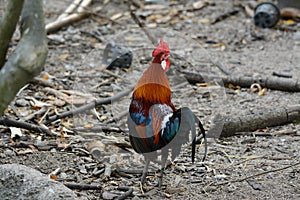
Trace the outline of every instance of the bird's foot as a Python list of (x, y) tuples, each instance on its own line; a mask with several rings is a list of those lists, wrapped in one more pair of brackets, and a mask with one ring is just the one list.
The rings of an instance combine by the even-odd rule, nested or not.
[(155, 186), (150, 184), (149, 186), (147, 183), (144, 183), (140, 182), (139, 184), (139, 188), (142, 194), (144, 195), (146, 191), (147, 192), (153, 189)]

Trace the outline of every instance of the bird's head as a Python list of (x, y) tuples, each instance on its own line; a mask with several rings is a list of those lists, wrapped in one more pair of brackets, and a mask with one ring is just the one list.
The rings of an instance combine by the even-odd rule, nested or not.
[(170, 65), (170, 62), (168, 58), (170, 54), (170, 50), (168, 44), (161, 39), (160, 40), (160, 41), (156, 48), (154, 49), (152, 53), (152, 57), (154, 57), (153, 63), (154, 62), (160, 63), (162, 67), (165, 72), (169, 69)]

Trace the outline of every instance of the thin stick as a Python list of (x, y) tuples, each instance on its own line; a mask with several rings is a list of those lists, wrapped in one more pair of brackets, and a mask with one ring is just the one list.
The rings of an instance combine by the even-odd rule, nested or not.
[(36, 131), (34, 132), (44, 133), (50, 136), (56, 136), (56, 134), (52, 132), (48, 129), (43, 127), (28, 123), (22, 121), (18, 121), (10, 119), (5, 117), (6, 118), (0, 118), (0, 125), (8, 126), (9, 127), (13, 127), (22, 128), (27, 130)]
[(83, 0), (79, 6), (77, 10), (77, 13), (70, 14), (63, 18), (59, 18), (55, 21), (47, 24), (46, 27), (47, 34), (48, 33), (54, 32), (62, 27), (67, 25), (78, 21), (88, 16), (89, 12), (87, 12), (87, 7), (91, 4), (92, 0)]
[(229, 183), (242, 182), (248, 179), (249, 179), (259, 176), (266, 174), (275, 172), (284, 170), (295, 166), (300, 165), (300, 162), (298, 162), (293, 164), (292, 164), (288, 166), (276, 169), (263, 172), (249, 176), (242, 178), (233, 180), (220, 183), (215, 185), (215, 186), (224, 185)]
[(144, 23), (139, 20), (139, 19), (134, 12), (135, 11), (131, 11), (130, 14), (132, 18), (144, 32), (150, 40), (154, 46), (157, 45), (157, 41), (158, 42), (153, 36), (145, 27)]
[(93, 185), (81, 183), (74, 183), (66, 182), (62, 184), (66, 185), (65, 186), (71, 189), (86, 190), (101, 190), (102, 188), (102, 186), (97, 184), (98, 185)]
[(67, 7), (65, 11), (56, 19), (59, 20), (60, 20), (66, 17), (72, 13), (80, 4), (82, 0), (75, 0), (68, 6), (70, 7)]
[(100, 105), (112, 103), (113, 101), (117, 101), (118, 100), (124, 96), (128, 95), (133, 89), (133, 87), (130, 87), (130, 88), (119, 93), (114, 96), (105, 98), (103, 99), (98, 99), (82, 106), (77, 108), (73, 110), (68, 111), (63, 113), (62, 114), (49, 117), (48, 121), (47, 121), (43, 123), (48, 124), (59, 119), (60, 119), (78, 114), (86, 111)]
[(211, 24), (215, 24), (221, 21), (226, 19), (231, 16), (235, 15), (239, 13), (239, 10), (235, 8), (225, 13), (220, 15), (211, 22)]
[(24, 116), (24, 120), (27, 121), (31, 120), (36, 117), (45, 113), (46, 111), (47, 113), (48, 107), (42, 107), (41, 109), (31, 114), (26, 116), (25, 118)]

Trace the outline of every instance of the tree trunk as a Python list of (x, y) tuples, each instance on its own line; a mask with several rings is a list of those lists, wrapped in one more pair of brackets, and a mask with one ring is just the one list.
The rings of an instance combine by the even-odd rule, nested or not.
[(16, 25), (19, 19), (23, 4), (24, 1), (12, 0), (6, 1), (7, 3), (4, 15), (0, 22), (0, 69), (2, 68), (5, 62), (6, 56), (7, 51), (13, 34), (16, 28)]
[(10, 56), (8, 60), (3, 67), (0, 72), (0, 115), (2, 115), (8, 104), (12, 101), (19, 90), (21, 88), (26, 84), (33, 79), (33, 77), (39, 74), (43, 68), (46, 58), (48, 50), (47, 49), (46, 34), (44, 20), (44, 16), (42, 4), (42, 0), (24, 0), (23, 10), (21, 16), (21, 31), (22, 37), (14, 53)]

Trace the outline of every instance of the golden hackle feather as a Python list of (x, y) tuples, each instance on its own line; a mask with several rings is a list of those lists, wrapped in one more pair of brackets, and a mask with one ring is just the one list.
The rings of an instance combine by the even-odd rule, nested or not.
[(168, 79), (160, 64), (158, 63), (152, 63), (150, 67), (145, 71), (143, 75), (138, 82), (134, 90), (133, 97), (135, 99), (146, 99), (147, 101), (164, 104), (170, 104), (171, 102), (171, 91)]

